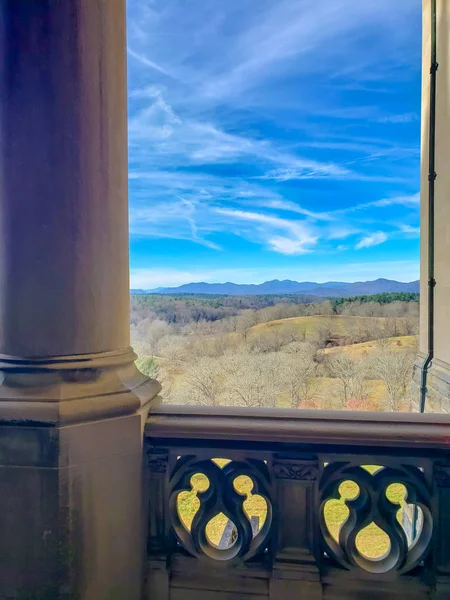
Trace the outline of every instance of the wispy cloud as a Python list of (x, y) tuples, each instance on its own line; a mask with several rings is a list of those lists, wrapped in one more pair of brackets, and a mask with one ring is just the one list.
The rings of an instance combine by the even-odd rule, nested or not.
[(196, 202), (180, 198), (150, 207), (130, 208), (130, 235), (139, 237), (168, 238), (186, 240), (217, 250), (221, 249), (218, 244), (207, 238), (213, 233), (220, 231), (221, 227), (208, 219), (205, 219), (203, 214), (199, 219), (197, 212), (200, 205)]
[(162, 74), (171, 77), (173, 76), (163, 67), (157, 64), (145, 56), (134, 51), (128, 46), (127, 51), (129, 56), (135, 59), (141, 63), (145, 66), (150, 68)]
[(408, 208), (417, 209), (420, 207), (420, 194), (416, 193), (408, 196), (407, 195), (395, 196), (388, 198), (382, 198), (382, 199), (369, 202), (360, 203), (341, 209), (335, 211), (335, 215), (367, 210), (377, 208), (383, 208), (393, 206), (403, 206)]
[(413, 226), (405, 224), (400, 224), (400, 229), (403, 233), (408, 234), (415, 236), (419, 236), (420, 234), (420, 227), (418, 226)]
[[(304, 208), (298, 203), (285, 199), (277, 193), (235, 178), (231, 183), (221, 177), (189, 172), (182, 173), (150, 172), (130, 172), (131, 181), (144, 183), (150, 181), (161, 201), (150, 206), (132, 207), (130, 214), (130, 230), (132, 235), (150, 237), (169, 237), (188, 240), (218, 250), (220, 245), (209, 238), (217, 233), (224, 233), (237, 235), (281, 254), (299, 254), (313, 251), (319, 242), (338, 240), (367, 233), (364, 238), (372, 239), (366, 222), (357, 217), (358, 213), (383, 209), (387, 206), (397, 205), (417, 209), (417, 195), (384, 199), (370, 203), (357, 204), (346, 209), (339, 209), (326, 212), (317, 212)], [(418, 232), (418, 225), (391, 223), (392, 230), (402, 233), (410, 237)], [(301, 218), (289, 218), (278, 216), (283, 213), (297, 215)], [(357, 248), (370, 247), (366, 241)]]
[(385, 207), (389, 206), (398, 205), (408, 207), (418, 208), (420, 205), (420, 192), (412, 195), (407, 195), (395, 196), (388, 198), (384, 198), (369, 204), (373, 207)]
[(361, 173), (355, 172), (343, 167), (336, 167), (333, 165), (324, 165), (314, 168), (290, 168), (286, 169), (280, 168), (269, 172), (260, 178), (280, 182), (284, 182), (294, 180), (331, 178), (337, 180), (361, 181), (370, 182), (381, 182), (400, 183), (405, 182), (405, 178), (382, 175), (366, 175)]
[(410, 123), (416, 121), (420, 118), (418, 114), (413, 112), (408, 113), (398, 114), (391, 115), (387, 115), (379, 118), (379, 122), (384, 123), (391, 123), (395, 124)]
[(379, 245), (387, 241), (388, 235), (384, 232), (375, 232), (366, 236), (356, 245), (356, 249), (368, 248)]
[[(312, 233), (304, 222), (295, 221), (258, 213), (237, 210), (221, 209), (215, 209), (216, 213), (234, 220), (240, 220), (258, 224), (263, 238), (267, 238), (267, 243), (270, 248), (276, 252), (289, 255), (306, 253), (310, 251), (310, 247), (317, 243), (318, 238)], [(277, 231), (285, 233), (283, 235), (275, 235)]]
[(283, 147), (268, 140), (228, 132), (213, 123), (207, 121), (180, 117), (164, 96), (164, 90), (154, 85), (145, 88), (132, 91), (129, 97), (147, 101), (147, 105), (136, 112), (130, 119), (129, 130), (131, 148), (143, 146), (148, 154), (147, 145), (151, 144), (151, 154), (158, 163), (170, 164), (174, 166), (205, 165), (221, 163), (236, 163), (240, 161), (252, 165), (253, 169), (265, 171), (264, 175), (254, 175), (256, 179), (283, 181), (306, 178), (311, 179), (329, 178), (334, 179), (360, 179), (362, 174), (354, 173), (347, 168), (331, 162), (323, 162), (302, 157)]
[[(306, 73), (312, 69), (326, 72), (358, 43), (359, 33), (363, 27), (379, 27), (388, 36), (393, 28), (400, 26), (402, 17), (406, 18), (414, 11), (414, 3), (401, 0), (397, 3), (397, 11), (393, 13), (391, 3), (386, 0), (380, 0), (375, 4), (368, 2), (354, 2), (350, 0), (334, 0), (332, 5), (326, 0), (292, 2), (288, 0), (280, 0), (275, 3), (262, 2), (259, 8), (258, 19), (254, 19), (249, 26), (241, 31), (238, 42), (230, 54), (228, 67), (204, 86), (203, 93), (214, 97), (237, 96), (257, 85), (264, 79), (271, 79), (279, 71), (288, 72), (299, 65)], [(365, 56), (353, 56), (353, 72), (357, 69), (366, 69), (370, 63), (380, 69), (380, 61), (375, 52), (386, 53), (381, 44), (376, 48), (365, 47)], [(314, 66), (308, 62), (311, 56), (315, 56)], [(399, 46), (404, 40), (400, 35), (398, 40)], [(370, 76), (375, 75), (373, 68)]]
[(180, 245), (193, 253), (211, 251), (218, 264), (231, 248), (255, 246), (255, 252), (268, 252), (278, 260), (300, 260), (304, 256), (331, 255), (340, 247), (341, 255), (384, 243), (380, 236), (388, 236), (391, 243), (412, 243), (417, 235), (419, 196), (413, 193), (419, 181), (418, 105), (408, 83), (420, 79), (420, 0), (379, 0), (375, 3), (350, 0), (259, 0), (257, 16), (250, 4), (236, 0), (190, 0), (128, 0), (130, 219), (131, 239), (159, 238), (155, 253), (162, 247), (170, 254), (168, 238), (184, 241)]
[(299, 205), (294, 202), (286, 200), (278, 199), (270, 199), (261, 203), (261, 206), (265, 208), (283, 211), (291, 212), (303, 215), (310, 218), (314, 220), (325, 221), (332, 221), (336, 219), (331, 213), (321, 212), (316, 212), (306, 209)]

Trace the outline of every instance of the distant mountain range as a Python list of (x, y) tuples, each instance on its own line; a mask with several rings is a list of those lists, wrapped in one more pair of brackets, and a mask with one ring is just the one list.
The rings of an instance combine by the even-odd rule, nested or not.
[(374, 281), (348, 283), (344, 282), (328, 282), (319, 284), (312, 282), (300, 282), (289, 280), (277, 280), (269, 281), (259, 284), (211, 283), (202, 282), (185, 284), (178, 287), (166, 288), (159, 288), (151, 290), (130, 290), (135, 294), (143, 293), (162, 294), (198, 294), (243, 295), (292, 294), (298, 294), (325, 297), (347, 297), (363, 295), (372, 295), (382, 293), (402, 292), (419, 293), (419, 281), (406, 283), (381, 278)]

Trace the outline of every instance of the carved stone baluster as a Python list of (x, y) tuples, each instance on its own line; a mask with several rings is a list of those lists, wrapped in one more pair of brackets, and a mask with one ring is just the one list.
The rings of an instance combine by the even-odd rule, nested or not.
[[(171, 473), (169, 486), (168, 511), (173, 531), (181, 547), (190, 554), (198, 558), (225, 561), (244, 562), (264, 552), (270, 539), (272, 527), (272, 499), (270, 478), (267, 467), (264, 461), (253, 460), (231, 461), (222, 468), (210, 459), (197, 461), (196, 456), (182, 456)], [(267, 514), (264, 524), (254, 537), (250, 519), (245, 511), (244, 503), (247, 496), (234, 489), (234, 481), (242, 475), (251, 479), (253, 486), (252, 494), (259, 495), (266, 501)], [(200, 506), (193, 519), (190, 530), (188, 530), (182, 520), (177, 508), (179, 494), (184, 491), (190, 491), (192, 487), (191, 478), (198, 473), (207, 477), (209, 484), (208, 489), (196, 493)], [(222, 548), (210, 543), (207, 533), (207, 524), (221, 512), (235, 525), (237, 538), (230, 548)]]
[(435, 556), (436, 580), (436, 599), (442, 600), (450, 597), (450, 463), (435, 464), (434, 476), (435, 486), (436, 484), (435, 504), (434, 508), (436, 512), (435, 519), (435, 538), (434, 542)]
[(148, 533), (147, 552), (149, 564), (147, 569), (148, 577), (146, 583), (146, 597), (161, 600), (169, 600), (169, 575), (167, 562), (170, 551), (170, 533), (167, 512), (167, 484), (169, 457), (169, 453), (166, 449), (147, 446), (147, 452), (149, 501), (148, 506), (148, 520), (149, 526)]
[(276, 500), (274, 504), (277, 535), (273, 570), (270, 585), (270, 600), (320, 600), (322, 596), (322, 588), (317, 565), (319, 530), (316, 507), (318, 502), (316, 482), (318, 473), (318, 460), (310, 460), (282, 458), (275, 458), (272, 467), (276, 482)]
[[(347, 570), (359, 574), (364, 571), (371, 574), (385, 575), (392, 578), (412, 571), (426, 559), (429, 552), (433, 529), (433, 516), (431, 510), (431, 491), (425, 475), (418, 467), (410, 465), (399, 465), (395, 467), (382, 467), (372, 474), (357, 463), (347, 462), (333, 462), (325, 468), (320, 484), (320, 522), (325, 550), (328, 556)], [(403, 484), (407, 492), (405, 501), (420, 508), (422, 516), (421, 528), (414, 542), (409, 548), (407, 535), (397, 519), (400, 504), (389, 499), (387, 494), (390, 484)], [(325, 509), (328, 501), (340, 497), (340, 485), (346, 481), (351, 481), (358, 485), (359, 491), (355, 498), (345, 500), (345, 504), (350, 514), (341, 526), (337, 542), (332, 536), (325, 521)], [(375, 524), (389, 537), (390, 545), (386, 554), (377, 558), (369, 558), (358, 548), (357, 537), (371, 523)]]

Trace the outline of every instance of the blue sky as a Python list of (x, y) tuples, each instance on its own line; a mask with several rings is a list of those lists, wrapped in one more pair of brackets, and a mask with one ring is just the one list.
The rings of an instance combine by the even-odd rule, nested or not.
[(356, 281), (385, 277), (406, 281), (418, 278), (419, 246), (420, 83), (421, 51), (421, 0), (128, 0), (129, 142), (129, 167), (131, 286), (136, 289), (178, 285), (192, 281), (254, 283), (275, 279)]

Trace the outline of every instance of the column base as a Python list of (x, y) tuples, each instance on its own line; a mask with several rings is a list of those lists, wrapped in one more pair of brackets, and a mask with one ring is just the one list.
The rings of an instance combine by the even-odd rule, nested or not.
[(134, 363), (136, 356), (131, 347), (120, 351), (96, 354), (72, 356), (48, 357), (41, 359), (29, 359), (0, 355), (0, 422), (66, 424), (132, 414), (149, 404), (157, 395), (161, 388), (160, 384), (139, 372)]
[(99, 356), (55, 358), (38, 361), (22, 361), (2, 358), (1, 366), (3, 384), (0, 388), (0, 569), (0, 599), (29, 600), (142, 600), (144, 542), (146, 535), (146, 504), (144, 500), (142, 434), (148, 411), (160, 388), (157, 382), (149, 380), (136, 369), (133, 363), (134, 353), (130, 351)]

